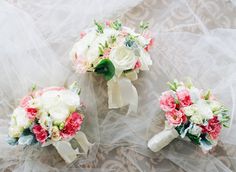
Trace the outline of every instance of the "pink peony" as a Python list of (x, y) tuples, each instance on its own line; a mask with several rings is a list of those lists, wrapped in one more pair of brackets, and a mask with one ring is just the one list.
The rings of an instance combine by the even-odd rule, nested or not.
[(35, 133), (36, 139), (37, 141), (41, 143), (45, 143), (46, 140), (48, 135), (47, 130), (44, 129), (44, 127), (43, 129), (41, 125), (37, 124), (33, 126), (33, 130), (32, 128), (34, 135)]
[(173, 111), (176, 107), (175, 99), (171, 91), (167, 91), (161, 94), (163, 95), (160, 97), (160, 106), (162, 110), (166, 112), (171, 111)]
[(26, 108), (27, 115), (30, 120), (34, 120), (37, 114), (38, 110), (35, 108)]
[(191, 105), (192, 103), (189, 91), (185, 89), (183, 90), (177, 91), (177, 93), (176, 94), (180, 104), (180, 106), (185, 107)]
[(185, 123), (187, 122), (187, 118), (185, 114), (181, 111), (176, 110), (172, 110), (174, 111), (168, 112), (167, 111), (165, 115), (170, 125), (177, 126), (182, 125), (180, 124)]
[(217, 116), (214, 116), (213, 118), (208, 121), (208, 125), (206, 126), (201, 126), (203, 130), (201, 131), (204, 133), (208, 133), (211, 139), (214, 140), (218, 139), (219, 135), (221, 131), (222, 125), (221, 127), (220, 121), (219, 121)]
[(141, 67), (141, 63), (140, 60), (137, 60), (136, 64), (135, 65), (134, 69), (139, 69)]
[(32, 97), (28, 95), (24, 97), (23, 97), (20, 102), (20, 107), (25, 108), (29, 107), (29, 101), (32, 100)]
[(79, 131), (81, 127), (81, 125), (83, 122), (83, 117), (77, 112), (75, 112), (71, 114), (67, 119), (65, 123), (65, 126), (61, 132), (61, 136), (64, 138), (70, 137), (75, 135), (77, 131)]

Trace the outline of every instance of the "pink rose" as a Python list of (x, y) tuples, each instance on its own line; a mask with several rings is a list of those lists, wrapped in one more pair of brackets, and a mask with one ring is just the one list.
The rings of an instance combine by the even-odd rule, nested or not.
[(64, 127), (62, 131), (61, 130), (61, 135), (64, 139), (65, 138), (71, 137), (75, 135), (77, 131), (79, 131), (81, 127), (81, 125), (83, 122), (83, 117), (77, 112), (75, 112), (71, 114), (67, 119)]
[(29, 107), (29, 101), (32, 100), (32, 97), (28, 95), (24, 97), (23, 97), (20, 102), (20, 107), (25, 108)]
[(213, 118), (208, 121), (208, 125), (206, 126), (201, 126), (203, 130), (201, 131), (204, 133), (208, 133), (210, 136), (212, 140), (214, 140), (218, 139), (219, 135), (221, 131), (222, 125), (221, 127), (220, 121), (219, 121), (217, 116), (214, 116)]
[(141, 63), (140, 60), (137, 60), (136, 64), (135, 65), (134, 69), (139, 69), (141, 67)]
[(176, 94), (180, 104), (180, 106), (185, 107), (191, 105), (192, 103), (189, 91), (185, 89), (183, 90), (177, 91), (177, 93)]
[(32, 128), (34, 135), (35, 133), (36, 139), (37, 141), (41, 143), (45, 143), (46, 140), (48, 135), (47, 130), (44, 129), (44, 127), (43, 129), (41, 125), (37, 124), (33, 126), (33, 130)]
[(166, 112), (171, 111), (172, 111), (176, 108), (176, 104), (175, 99), (172, 92), (171, 91), (167, 91), (161, 94), (163, 95), (160, 97), (160, 106), (162, 110)]
[(180, 124), (185, 123), (187, 122), (187, 118), (185, 114), (181, 111), (176, 110), (172, 110), (174, 111), (168, 112), (167, 111), (165, 115), (170, 125), (177, 126), (182, 125)]
[(27, 115), (30, 120), (34, 120), (37, 114), (38, 110), (35, 108), (26, 108)]

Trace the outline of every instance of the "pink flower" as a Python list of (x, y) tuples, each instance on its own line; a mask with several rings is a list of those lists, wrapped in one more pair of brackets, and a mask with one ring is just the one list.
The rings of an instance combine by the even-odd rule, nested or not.
[(52, 91), (58, 91), (65, 90), (65, 88), (63, 87), (48, 87), (37, 91), (33, 93), (33, 96), (36, 97), (42, 96), (45, 92)]
[(35, 108), (27, 108), (26, 110), (28, 118), (31, 120), (34, 120), (37, 114), (38, 110)]
[(108, 48), (104, 50), (103, 56), (104, 58), (108, 58), (110, 54), (111, 50), (112, 49)]
[(154, 44), (154, 40), (155, 39), (151, 38), (148, 45), (144, 48), (147, 52), (151, 50), (150, 49), (153, 45)]
[(108, 20), (106, 21), (105, 22), (106, 26), (109, 26), (110, 28), (111, 23), (112, 22)]
[(32, 100), (32, 97), (28, 95), (24, 97), (23, 97), (20, 102), (20, 107), (25, 108), (29, 107), (29, 101)]
[(72, 113), (69, 117), (68, 117), (66, 121), (65, 126), (61, 132), (61, 136), (64, 138), (71, 137), (75, 135), (77, 131), (79, 131), (81, 127), (81, 125), (83, 122), (83, 117), (77, 112)]
[(33, 130), (32, 128), (34, 135), (35, 133), (36, 139), (37, 141), (41, 143), (45, 143), (46, 140), (48, 135), (47, 130), (44, 129), (44, 127), (43, 129), (41, 125), (37, 124), (35, 126), (34, 124)]
[(192, 103), (189, 91), (185, 89), (183, 90), (177, 91), (177, 93), (176, 94), (178, 99), (181, 106), (184, 107), (191, 105)]
[(160, 97), (160, 106), (162, 110), (166, 112), (171, 111), (172, 111), (176, 108), (176, 104), (175, 99), (172, 92), (171, 91), (167, 91), (161, 94), (163, 95)]
[(75, 54), (75, 59), (73, 60), (74, 66), (76, 71), (80, 73), (85, 73), (87, 70), (87, 65), (88, 67), (86, 59), (84, 57), (80, 56), (77, 55), (79, 54)]
[(135, 65), (134, 69), (139, 69), (141, 67), (141, 63), (140, 60), (137, 60), (136, 64)]
[(180, 124), (185, 123), (187, 122), (187, 118), (185, 114), (181, 111), (176, 110), (172, 110), (174, 111), (168, 112), (167, 111), (165, 115), (170, 125), (177, 126), (182, 125)]
[(217, 116), (214, 116), (213, 118), (208, 121), (208, 125), (206, 126), (201, 126), (203, 130), (201, 131), (204, 133), (208, 133), (211, 138), (211, 139), (215, 140), (218, 139), (219, 135), (221, 131), (222, 125), (221, 127), (220, 121), (219, 121)]
[(86, 32), (80, 32), (80, 38), (82, 39), (86, 34)]

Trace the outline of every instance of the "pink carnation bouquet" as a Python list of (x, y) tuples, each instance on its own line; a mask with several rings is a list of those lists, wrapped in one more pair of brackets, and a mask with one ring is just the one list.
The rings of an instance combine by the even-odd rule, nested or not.
[(47, 146), (51, 144), (55, 147), (64, 160), (68, 163), (73, 162), (79, 153), (78, 150), (79, 149), (75, 150), (71, 147), (70, 140), (73, 139), (77, 140), (78, 144), (83, 145), (82, 148), (85, 153), (89, 150), (90, 144), (87, 140), (86, 135), (81, 131), (81, 127), (83, 123), (84, 117), (82, 113), (82, 107), (80, 101), (79, 90), (76, 83), (73, 83), (69, 89), (62, 87), (51, 87), (38, 90), (33, 89), (28, 95), (21, 99), (19, 106), (14, 110), (11, 116), (11, 120), (9, 130), (9, 136), (8, 143), (12, 145), (29, 145), (38, 144), (42, 146)]
[(166, 122), (166, 128), (161, 132), (149, 140), (148, 146), (152, 151), (156, 152), (160, 150), (171, 142), (171, 141), (179, 136), (182, 138), (186, 138), (195, 144), (200, 146), (204, 152), (211, 150), (217, 143), (220, 134), (223, 127), (227, 127), (230, 119), (229, 115), (227, 113), (227, 109), (212, 95), (210, 91), (205, 92), (193, 86), (192, 83), (186, 83), (175, 81), (173, 83), (169, 83), (170, 90), (163, 92), (160, 98), (160, 108), (165, 112)]

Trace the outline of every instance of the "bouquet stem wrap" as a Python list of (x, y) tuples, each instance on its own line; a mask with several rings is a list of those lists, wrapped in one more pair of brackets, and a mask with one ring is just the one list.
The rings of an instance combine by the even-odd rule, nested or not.
[(83, 152), (80, 152), (78, 148), (74, 149), (72, 147), (71, 143), (68, 141), (59, 141), (51, 144), (56, 148), (57, 151), (60, 155), (65, 161), (66, 163), (70, 163), (74, 161), (77, 157), (77, 155), (82, 153), (87, 154), (89, 150), (92, 145), (88, 140), (86, 136), (83, 132), (79, 131), (74, 138), (80, 146)]
[(123, 106), (129, 105), (129, 112), (134, 111), (132, 112), (136, 112), (137, 111), (138, 103), (138, 96), (136, 88), (135, 88), (130, 80), (126, 78), (120, 78), (116, 80), (111, 80), (107, 82), (108, 88), (108, 102), (109, 108), (119, 108)]
[(159, 133), (153, 136), (148, 142), (148, 148), (152, 150), (153, 152), (157, 152), (159, 151), (166, 146), (172, 141), (179, 136), (178, 132), (174, 129), (176, 128), (169, 128), (167, 129), (167, 128), (165, 129)]

